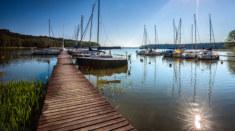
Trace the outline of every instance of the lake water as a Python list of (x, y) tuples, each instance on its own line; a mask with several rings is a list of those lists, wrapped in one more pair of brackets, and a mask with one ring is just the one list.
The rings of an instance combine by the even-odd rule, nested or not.
[[(130, 50), (114, 50), (112, 54), (131, 54), (131, 58), (128, 67), (99, 71), (83, 71), (88, 79), (97, 87), (98, 87), (115, 108), (121, 112), (124, 116), (128, 118), (135, 127), (140, 130), (162, 131), (165, 130), (219, 130), (235, 130), (235, 62), (230, 61), (225, 57), (221, 57), (222, 61), (213, 61), (215, 62), (173, 59), (165, 59), (161, 56), (157, 57), (144, 57), (136, 56), (135, 50), (128, 49)], [(220, 52), (220, 54), (227, 54), (227, 52)], [(144, 61), (140, 61), (141, 58)]]
[[(124, 49), (120, 50), (112, 50), (113, 55), (121, 54), (124, 56), (130, 54), (131, 58), (127, 67), (122, 67), (114, 69), (98, 70), (82, 70), (88, 79), (100, 90), (116, 109), (124, 115), (139, 130), (150, 131), (179, 130), (217, 130), (219, 131), (224, 130), (228, 131), (235, 130), (235, 63), (232, 58), (221, 57), (222, 61), (213, 62), (203, 61), (182, 60), (170, 59), (165, 59), (161, 56), (155, 57), (144, 57), (136, 56), (135, 49)], [(40, 80), (46, 82), (51, 73), (56, 62), (56, 57), (38, 57), (22, 56), (23, 55), (11, 58), (0, 62), (0, 81), (17, 80)], [(226, 54), (229, 52), (220, 52), (220, 54)]]
[(32, 56), (26, 55), (28, 54), (24, 52), (29, 52), (29, 50), (15, 50), (17, 51), (9, 50), (0, 50), (0, 58), (1, 56), (0, 63), (0, 83), (1, 81), (3, 82), (11, 80), (27, 80), (32, 81), (30, 80), (38, 81), (38, 80), (45, 83), (47, 82), (53, 70), (54, 65), (56, 64), (57, 60), (56, 56)]

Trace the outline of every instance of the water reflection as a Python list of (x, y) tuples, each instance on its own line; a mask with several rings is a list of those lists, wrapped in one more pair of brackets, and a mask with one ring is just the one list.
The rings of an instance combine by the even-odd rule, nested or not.
[[(231, 73), (235, 74), (235, 57), (228, 57), (228, 66)], [(234, 56), (235, 56), (235, 51), (231, 51), (229, 54), (229, 55)]]
[[(106, 69), (96, 69), (88, 67), (79, 67), (79, 68), (86, 76), (89, 80), (95, 82), (96, 87), (103, 93), (107, 95), (105, 96), (111, 99), (109, 100), (115, 101), (117, 97), (121, 95), (125, 92), (124, 89), (122, 85), (122, 82), (125, 78), (126, 80), (127, 75), (130, 75), (130, 71), (131, 67), (130, 66), (129, 70), (127, 66), (122, 66), (122, 67)], [(114, 105), (117, 106), (119, 105)]]
[(99, 77), (110, 76), (114, 75), (115, 74), (127, 73), (128, 68), (127, 66), (123, 66), (121, 67), (116, 68), (104, 69), (97, 69), (86, 67), (79, 67), (79, 71), (80, 70), (86, 75), (91, 75)]
[[(163, 58), (162, 56), (156, 57), (144, 57), (135, 55), (135, 50), (126, 50), (131, 56), (129, 66), (127, 72), (119, 73), (114, 73), (107, 76), (103, 75), (97, 79), (91, 77), (95, 77), (96, 73), (91, 76), (90, 81), (99, 88), (103, 87), (104, 94), (113, 105), (117, 106), (117, 109), (123, 114), (140, 130), (212, 130), (216, 129), (220, 130), (229, 129), (229, 130), (234, 129), (232, 122), (228, 119), (235, 118), (235, 112), (230, 110), (235, 109), (235, 105), (231, 101), (235, 99), (231, 93), (235, 93), (235, 89), (233, 87), (235, 83), (235, 76), (231, 74), (228, 67), (230, 61), (223, 60), (223, 64), (219, 61), (204, 61), (188, 60)], [(110, 91), (114, 88), (120, 91)], [(117, 50), (118, 53), (122, 53), (122, 50)], [(123, 78), (121, 79), (113, 79), (115, 78)], [(229, 105), (230, 109), (227, 108)]]
[[(214, 84), (217, 68), (217, 63), (219, 62), (211, 61), (206, 61), (208, 62), (200, 61), (189, 61), (175, 60), (173, 64), (173, 73), (174, 71), (173, 77), (172, 94), (174, 94), (175, 84), (177, 89), (179, 89), (178, 94), (181, 95), (181, 87), (182, 89), (181, 80), (181, 64), (185, 64), (189, 62), (190, 64), (190, 87), (193, 87), (193, 96), (192, 100), (189, 99), (191, 98), (186, 95), (188, 94), (183, 94), (182, 98), (181, 98), (183, 102), (181, 107), (180, 107), (178, 112), (181, 116), (178, 118), (186, 123), (184, 128), (186, 130), (210, 130), (211, 128), (212, 123), (210, 119), (211, 119), (211, 110), (210, 105), (211, 107), (211, 101), (212, 91)], [(208, 78), (208, 103), (205, 103), (204, 99), (201, 99), (197, 94), (198, 86), (200, 86), (198, 82), (201, 77), (200, 75), (201, 75), (203, 71), (207, 70)], [(200, 69), (200, 65), (202, 65), (201, 71), (197, 70)]]
[(34, 56), (30, 55), (31, 50), (1, 50), (0, 69), (0, 81), (19, 80), (39, 80), (43, 82), (47, 82), (48, 78), (49, 78), (54, 66), (56, 63), (56, 56)]
[[(128, 118), (135, 127), (139, 130), (146, 130), (150, 131), (163, 130), (235, 130), (234, 124), (235, 112), (234, 96), (235, 92), (235, 69), (234, 62), (224, 60), (223, 65), (221, 62), (211, 61), (202, 61), (175, 59), (166, 59), (160, 56), (158, 57), (144, 57), (136, 56), (135, 51), (130, 49), (126, 50), (114, 50), (113, 53), (126, 55), (126, 51), (130, 58), (128, 67), (125, 67), (113, 69), (97, 70), (86, 68), (79, 68), (86, 74), (86, 78), (90, 80), (123, 115)], [(13, 59), (0, 65), (0, 72), (3, 72), (1, 79), (11, 76), (11, 79), (19, 79), (24, 78), (35, 79), (44, 78), (49, 75), (56, 61), (54, 58), (48, 58), (20, 56), (19, 58)]]

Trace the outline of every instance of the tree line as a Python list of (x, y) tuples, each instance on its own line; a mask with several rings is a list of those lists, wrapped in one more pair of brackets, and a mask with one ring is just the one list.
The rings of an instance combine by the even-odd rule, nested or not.
[[(45, 36), (38, 36), (26, 35), (12, 32), (6, 29), (0, 29), (0, 47), (35, 47), (40, 48), (57, 47), (61, 47), (62, 45), (63, 39), (61, 38), (56, 38)], [(95, 42), (82, 41), (82, 42), (69, 39), (65, 39), (64, 42), (64, 46), (67, 47), (76, 47), (74, 46), (83, 47), (87, 47), (91, 46), (95, 47), (100, 46)]]

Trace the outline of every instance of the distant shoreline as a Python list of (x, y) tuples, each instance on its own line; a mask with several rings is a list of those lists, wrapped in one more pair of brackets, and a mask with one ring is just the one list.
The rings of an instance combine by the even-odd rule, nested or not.
[[(0, 47), (11, 47), (16, 48), (14, 47), (20, 48), (25, 47), (29, 48), (34, 47), (40, 48), (57, 47), (62, 47), (63, 39), (64, 38), (59, 38), (44, 36), (38, 36), (28, 35), (12, 32), (10, 30), (4, 29), (0, 29)], [(64, 46), (67, 47), (83, 47), (96, 46), (100, 46), (96, 42), (82, 41), (81, 42), (76, 40), (70, 39), (64, 39)]]

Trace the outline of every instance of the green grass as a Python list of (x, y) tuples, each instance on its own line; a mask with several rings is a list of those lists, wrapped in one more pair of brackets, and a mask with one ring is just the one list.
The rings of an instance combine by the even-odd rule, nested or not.
[(8, 130), (32, 130), (32, 125), (35, 124), (35, 119), (34, 121), (35, 113), (39, 113), (40, 107), (40, 100), (42, 99), (43, 95), (43, 84), (39, 82), (19, 81), (9, 81), (11, 82), (4, 83), (0, 83), (0, 129), (1, 131)]

